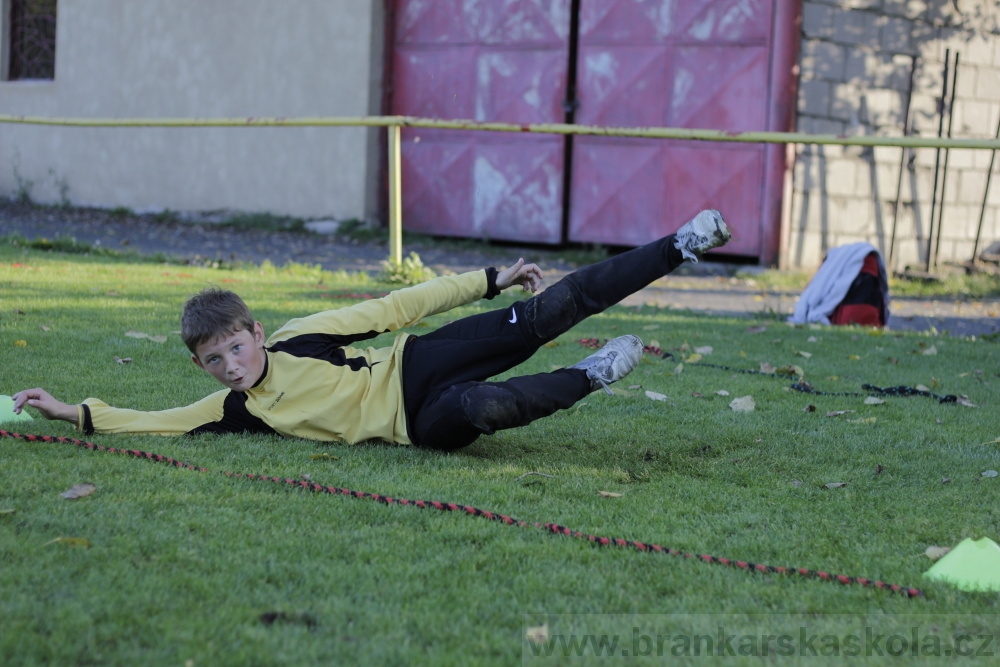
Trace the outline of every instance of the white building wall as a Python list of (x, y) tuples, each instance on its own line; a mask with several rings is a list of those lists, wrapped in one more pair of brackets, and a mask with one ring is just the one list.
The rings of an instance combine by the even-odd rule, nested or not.
[[(381, 0), (81, 0), (58, 0), (55, 80), (51, 81), (0, 81), (0, 114), (96, 118), (365, 116), (380, 113), (383, 20)], [(377, 129), (352, 128), (70, 128), (0, 123), (0, 195), (27, 195), (39, 202), (149, 210), (200, 211), (222, 209), (311, 217), (364, 218), (377, 211), (375, 182), (379, 163)]]
[[(946, 49), (960, 52), (952, 137), (992, 138), (996, 131), (1000, 107), (1000, 4), (992, 0), (804, 0), (800, 60), (798, 131), (821, 134), (901, 136), (907, 86), (913, 55), (919, 56), (912, 101), (912, 123), (917, 136), (936, 136)], [(858, 241), (870, 242), (888, 256), (895, 226), (895, 269), (925, 268), (934, 184), (935, 149), (919, 149), (905, 161), (898, 212), (895, 205), (901, 150), (897, 148), (860, 149), (831, 146), (800, 146), (797, 150), (785, 262), (789, 266), (816, 267), (830, 248)], [(944, 174), (945, 151), (940, 153), (939, 182), (945, 180), (939, 261), (963, 262), (971, 259), (985, 190), (990, 151), (950, 150), (946, 180)], [(1000, 237), (1000, 178), (993, 179), (983, 225), (980, 251)]]

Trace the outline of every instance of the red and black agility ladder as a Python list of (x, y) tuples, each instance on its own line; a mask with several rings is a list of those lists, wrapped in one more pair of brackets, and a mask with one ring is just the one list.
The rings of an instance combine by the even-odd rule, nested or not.
[[(866, 578), (832, 574), (824, 571), (768, 565), (703, 554), (695, 554), (659, 545), (624, 539), (597, 536), (573, 530), (555, 523), (534, 523), (518, 520), (508, 516), (465, 505), (435, 501), (401, 499), (374, 493), (322, 485), (311, 481), (245, 473), (226, 472), (221, 473), (228, 477), (281, 484), (318, 493), (372, 500), (389, 505), (415, 506), (419, 508), (462, 513), (513, 526), (538, 528), (550, 533), (582, 539), (600, 546), (615, 546), (631, 548), (643, 552), (658, 553), (729, 566), (752, 572), (801, 576), (835, 582), (845, 585), (853, 584), (890, 591), (904, 595), (909, 598), (922, 597), (924, 593), (920, 589), (891, 584)], [(90, 450), (123, 455), (165, 463), (174, 467), (201, 472), (210, 472), (207, 468), (147, 451), (109, 447), (73, 438), (54, 436), (43, 436), (15, 433), (0, 429), (0, 436), (34, 442), (70, 444)]]

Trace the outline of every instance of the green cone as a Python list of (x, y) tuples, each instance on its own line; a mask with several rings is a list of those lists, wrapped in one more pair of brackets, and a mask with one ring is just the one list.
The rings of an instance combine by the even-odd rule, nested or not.
[(0, 424), (10, 422), (27, 421), (31, 421), (32, 417), (24, 410), (19, 414), (14, 414), (13, 409), (13, 400), (10, 396), (0, 395)]
[(976, 541), (969, 538), (965, 539), (930, 568), (923, 576), (952, 584), (960, 590), (990, 592), (1000, 591), (1000, 546), (990, 539), (985, 537)]

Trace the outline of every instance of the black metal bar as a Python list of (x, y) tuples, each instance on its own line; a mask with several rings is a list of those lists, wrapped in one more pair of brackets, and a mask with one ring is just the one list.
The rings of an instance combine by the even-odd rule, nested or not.
[[(895, 245), (897, 230), (899, 208), (905, 163), (908, 150), (904, 147), (901, 152), (899, 171), (896, 192), (893, 209), (893, 219), (888, 258), (888, 270), (891, 274), (895, 269)], [(912, 60), (903, 116), (903, 137), (908, 136), (911, 130), (910, 121), (911, 107), (915, 73), (919, 57), (914, 55)]]
[[(938, 217), (933, 259), (933, 267), (937, 269), (940, 250), (940, 244), (943, 225), (943, 214), (946, 202), (946, 186), (950, 153), (950, 149), (946, 148), (944, 154), (944, 160), (942, 172), (941, 197), (938, 209)], [(956, 50), (952, 72), (952, 84), (950, 99), (947, 109), (948, 113), (948, 123), (947, 136), (950, 140), (952, 136), (953, 121), (953, 115), (956, 94), (958, 75), (958, 69), (960, 53)]]
[[(578, 68), (580, 0), (572, 0), (570, 4), (570, 28), (566, 90), (563, 105), (565, 124), (574, 124), (579, 101), (577, 97), (577, 84)], [(569, 239), (572, 175), (575, 135), (567, 135), (564, 140), (563, 190), (560, 242), (565, 244)]]
[[(934, 234), (934, 220), (936, 211), (941, 149), (936, 149), (932, 198), (927, 238), (927, 251), (925, 261), (925, 270), (930, 273), (931, 267), (931, 259)], [(942, 138), (944, 129), (944, 113), (945, 101), (947, 97), (950, 61), (950, 49), (946, 49), (943, 79), (942, 92), (938, 102), (938, 111), (939, 119), (937, 137)]]
[[(977, 263), (978, 259), (978, 253), (985, 213), (987, 207), (988, 195), (997, 151), (994, 148), (991, 152), (991, 157), (987, 174), (986, 181), (981, 209), (971, 262), (973, 264)], [(1000, 140), (1000, 118), (998, 118), (998, 123), (995, 135), (996, 139)]]

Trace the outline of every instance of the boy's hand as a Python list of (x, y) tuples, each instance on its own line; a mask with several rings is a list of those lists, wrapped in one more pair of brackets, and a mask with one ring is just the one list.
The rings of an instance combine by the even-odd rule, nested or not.
[(14, 414), (20, 414), (25, 405), (35, 408), (47, 419), (51, 420), (56, 419), (76, 423), (78, 416), (78, 411), (76, 405), (69, 405), (57, 400), (44, 390), (40, 388), (34, 388), (16, 393), (12, 396), (14, 403), (13, 410)]
[(501, 272), (497, 275), (496, 284), (498, 289), (503, 290), (515, 284), (521, 284), (523, 291), (535, 292), (540, 287), (542, 280), (542, 271), (535, 263), (525, 264), (523, 257), (519, 259), (515, 264)]

